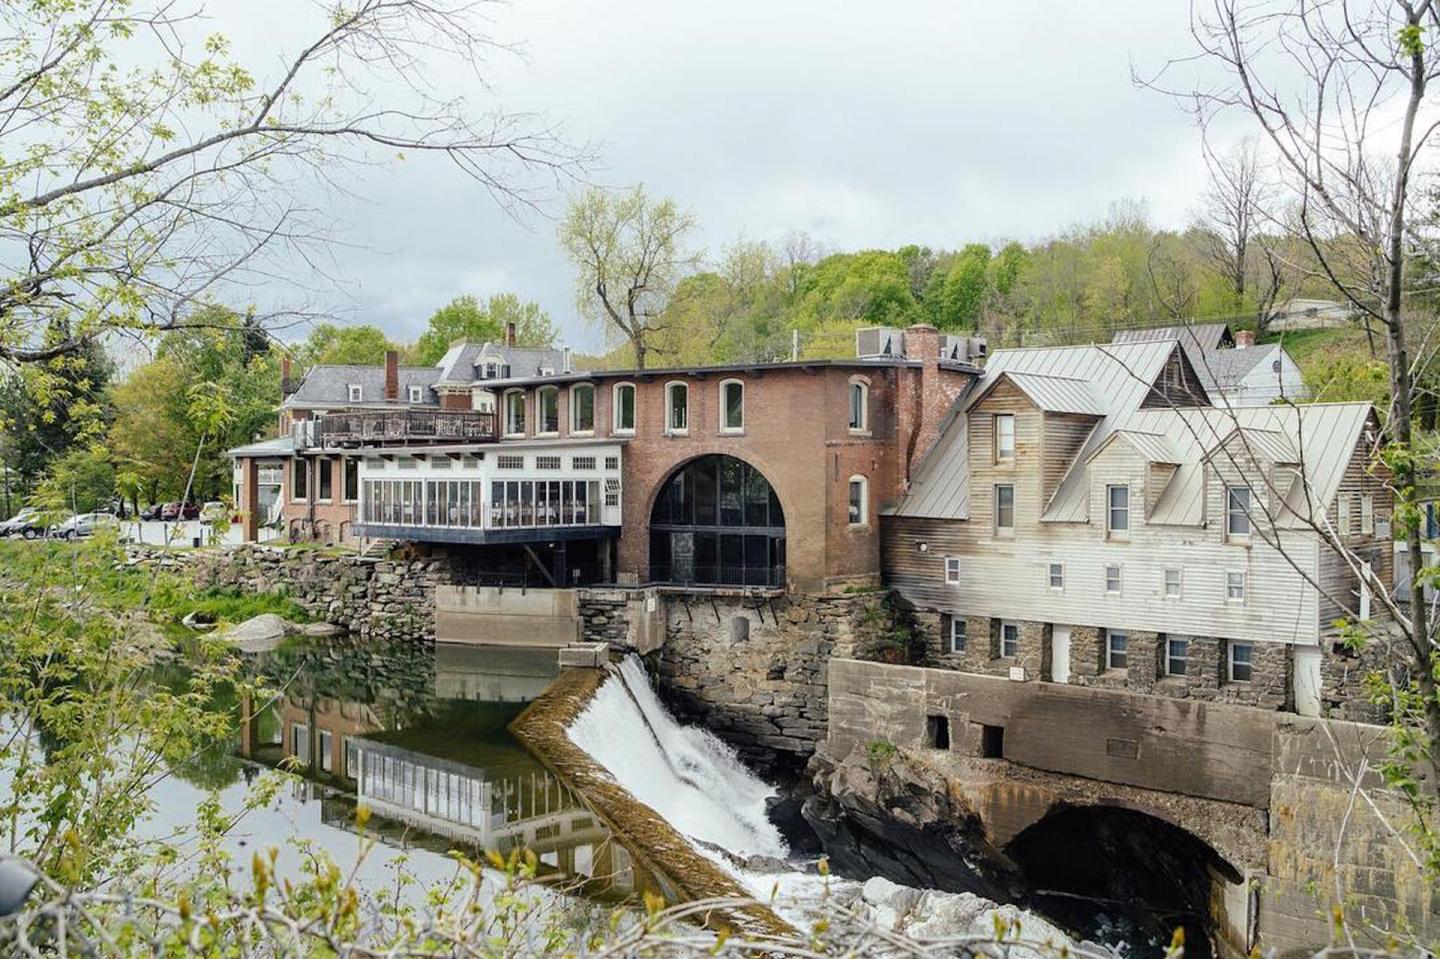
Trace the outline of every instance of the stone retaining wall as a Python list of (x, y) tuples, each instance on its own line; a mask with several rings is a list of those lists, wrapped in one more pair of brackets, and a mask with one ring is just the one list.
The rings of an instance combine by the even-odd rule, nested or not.
[(366, 639), (434, 641), (435, 631), (435, 586), (450, 583), (448, 561), (435, 557), (380, 559), (320, 550), (248, 545), (231, 549), (169, 550), (139, 546), (126, 547), (131, 562), (183, 574), (202, 587), (236, 588), (244, 592), (278, 594), (293, 600), (314, 618), (340, 626)]

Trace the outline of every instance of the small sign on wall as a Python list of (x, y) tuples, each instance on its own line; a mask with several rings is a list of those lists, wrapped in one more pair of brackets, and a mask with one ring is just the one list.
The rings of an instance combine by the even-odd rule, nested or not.
[(1013, 666), (1009, 668), (1009, 678), (1011, 681), (1024, 682), (1027, 678), (1026, 669), (1022, 666)]

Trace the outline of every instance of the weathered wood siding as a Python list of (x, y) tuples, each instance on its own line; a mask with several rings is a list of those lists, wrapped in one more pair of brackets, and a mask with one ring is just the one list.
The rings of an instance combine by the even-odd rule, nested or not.
[(1047, 504), (1054, 495), (1062, 480), (1073, 464), (1081, 448), (1094, 429), (1097, 418), (1072, 414), (1046, 413), (1043, 418), (1042, 425), (1043, 436), (1042, 495), (1043, 502)]
[[(1391, 476), (1383, 464), (1372, 464), (1369, 445), (1362, 434), (1353, 451), (1335, 498), (1328, 506), (1328, 512), (1347, 549), (1369, 561), (1382, 583), (1394, 587), (1394, 550), (1390, 536), (1376, 536), (1375, 530), (1377, 522), (1381, 529), (1391, 528), (1394, 500), (1388, 485)], [(1360, 611), (1360, 582), (1344, 557), (1327, 543), (1320, 550), (1319, 577), (1322, 593), (1319, 612), (1321, 636), (1332, 637), (1339, 633), (1333, 622), (1343, 617), (1354, 619)], [(1384, 622), (1392, 618), (1379, 600), (1372, 598), (1370, 608), (1372, 620)], [(1344, 527), (1340, 522), (1342, 500), (1348, 502)], [(1370, 514), (1368, 531), (1366, 525), (1366, 512)], [(1364, 506), (1367, 497), (1371, 505), (1368, 509)], [(1378, 429), (1378, 423), (1372, 423), (1372, 428)]]

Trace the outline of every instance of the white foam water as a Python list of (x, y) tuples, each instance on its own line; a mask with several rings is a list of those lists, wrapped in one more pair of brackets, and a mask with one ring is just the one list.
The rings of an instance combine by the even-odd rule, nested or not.
[(733, 750), (706, 729), (680, 725), (658, 700), (637, 657), (631, 655), (602, 684), (592, 700), (567, 731), (570, 739), (610, 773), (619, 784), (687, 837), (718, 846), (733, 854), (784, 857), (789, 849), (766, 813), (766, 802), (775, 790), (744, 767)]

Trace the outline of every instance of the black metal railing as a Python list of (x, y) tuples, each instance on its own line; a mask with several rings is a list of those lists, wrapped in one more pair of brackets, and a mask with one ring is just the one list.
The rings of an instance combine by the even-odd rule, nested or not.
[(387, 442), (414, 441), (489, 442), (497, 439), (495, 413), (481, 411), (422, 410), (335, 412), (296, 423), (297, 445), (304, 447), (340, 447)]
[(651, 564), (649, 579), (651, 583), (665, 585), (720, 587), (784, 588), (786, 583), (785, 566), (753, 566), (724, 564), (713, 566), (672, 564)]

